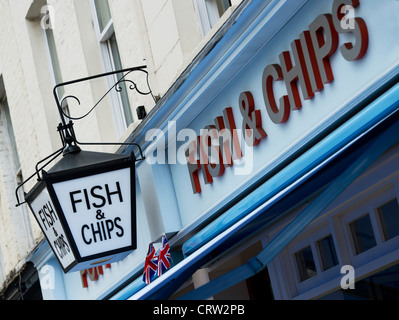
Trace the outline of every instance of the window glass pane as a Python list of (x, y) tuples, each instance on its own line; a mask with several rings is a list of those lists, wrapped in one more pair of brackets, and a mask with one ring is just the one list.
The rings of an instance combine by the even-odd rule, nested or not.
[(301, 281), (307, 280), (308, 279), (316, 275), (317, 274), (314, 259), (311, 248), (310, 246), (307, 247), (295, 253), (295, 256)]
[(381, 223), (385, 240), (388, 240), (398, 235), (399, 235), (399, 206), (396, 198), (382, 206), (377, 209)]
[[(52, 68), (53, 73), (56, 84), (62, 83), (62, 79), (60, 66), (57, 52), (55, 42), (53, 31), (50, 27), (45, 30), (46, 34), (46, 38), (50, 55), (51, 62)], [(65, 92), (64, 87), (61, 87), (57, 89), (59, 98), (63, 96)]]
[(98, 21), (100, 32), (102, 32), (107, 25), (111, 19), (111, 15), (109, 7), (108, 0), (94, 0)]
[(330, 235), (322, 239), (317, 242), (317, 246), (319, 249), (320, 254), (322, 262), (323, 270), (327, 270), (337, 265), (338, 264), (338, 260), (334, 244), (333, 239), (331, 235)]
[(215, 1), (217, 2), (218, 12), (219, 10), (219, 16), (222, 16), (225, 11), (231, 6), (230, 1), (231, 0), (219, 0)]
[[(122, 89), (120, 93), (122, 102), (123, 110), (126, 122), (126, 126), (128, 126), (133, 122), (133, 118), (128, 97), (125, 82), (121, 82), (120, 85), (121, 89)], [(120, 56), (116, 39), (115, 34), (113, 34), (111, 38), (109, 40), (109, 44), (112, 56), (112, 58), (115, 70), (120, 70), (122, 69), (122, 65)], [(116, 81), (123, 77), (123, 76), (122, 72), (121, 74), (117, 74), (117, 79)]]
[(349, 224), (351, 232), (356, 252), (357, 255), (375, 246), (376, 242), (372, 227), (371, 220), (368, 214), (357, 220)]

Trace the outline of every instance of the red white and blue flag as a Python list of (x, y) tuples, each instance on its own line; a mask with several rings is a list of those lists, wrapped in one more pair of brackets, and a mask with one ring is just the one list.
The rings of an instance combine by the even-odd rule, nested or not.
[(172, 261), (170, 251), (170, 247), (168, 243), (167, 239), (165, 235), (163, 235), (162, 240), (162, 246), (159, 252), (158, 259), (158, 276), (160, 276), (168, 270), (171, 266)]
[(155, 250), (152, 243), (150, 243), (146, 258), (145, 263), (143, 274), (143, 280), (147, 285), (150, 284), (157, 272), (158, 264), (158, 258), (157, 258)]

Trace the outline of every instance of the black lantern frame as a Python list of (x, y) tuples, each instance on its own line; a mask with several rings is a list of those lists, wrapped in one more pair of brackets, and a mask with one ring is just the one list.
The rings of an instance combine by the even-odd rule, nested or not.
[[(118, 93), (122, 91), (122, 83), (127, 83), (130, 90), (135, 90), (142, 95), (151, 95), (156, 103), (148, 81), (148, 73), (145, 66), (131, 68), (105, 73), (59, 84), (54, 87), (53, 92), (61, 120), (58, 129), (63, 147), (37, 163), (35, 173), (19, 185), (16, 190), (17, 206), (27, 203), (33, 213), (53, 251), (65, 273), (90, 268), (94, 266), (122, 260), (126, 256), (136, 248), (136, 216), (135, 193), (135, 162), (144, 158), (141, 148), (136, 143), (90, 142), (83, 143), (78, 141), (74, 132), (72, 120), (81, 120), (88, 116), (114, 88)], [(125, 173), (129, 170), (128, 177), (124, 176), (121, 181), (129, 182), (128, 196), (131, 201), (127, 204), (123, 204), (122, 209), (127, 209), (130, 216), (126, 219), (123, 225), (126, 229), (126, 220), (130, 231), (130, 236), (123, 239), (123, 246), (114, 248), (105, 246), (98, 253), (96, 250), (83, 253), (82, 245), (77, 240), (75, 232), (71, 230), (77, 226), (71, 226), (66, 214), (66, 208), (62, 206), (62, 202), (56, 189), (59, 185), (81, 181), (81, 179), (96, 179), (96, 176), (108, 176), (107, 173)], [(62, 106), (64, 101), (69, 98), (73, 98), (80, 106), (80, 101), (75, 95), (68, 95), (60, 102), (57, 92), (58, 88), (102, 77), (123, 75), (84, 116), (73, 118), (64, 112)], [(117, 226), (121, 238), (124, 230), (121, 226), (121, 217), (117, 225), (117, 218), (105, 220), (109, 214), (98, 209), (91, 225), (94, 241), (96, 242), (96, 234), (111, 238), (111, 233)], [(78, 145), (133, 145), (139, 148), (141, 158), (136, 159), (135, 154), (124, 155), (86, 151), (82, 151)], [(140, 90), (135, 82), (126, 77), (136, 72), (145, 73), (148, 87), (148, 91)], [(27, 195), (25, 192), (25, 201), (21, 202), (19, 198), (19, 189), (34, 177), (37, 177), (37, 183)], [(88, 201), (89, 193), (85, 188), (84, 195), (89, 211), (93, 214), (93, 209), (101, 208), (99, 204), (95, 202), (90, 205)], [(45, 168), (62, 154), (62, 159), (46, 172)], [(91, 190), (90, 195), (98, 200), (106, 198)], [(120, 202), (123, 202), (119, 181), (117, 181)], [(111, 195), (106, 184), (108, 202), (111, 202)], [(86, 244), (88, 243), (82, 227), (82, 236)], [(102, 186), (95, 186), (96, 190), (102, 190)], [(94, 230), (94, 222), (98, 226), (98, 230)], [(69, 123), (65, 122), (68, 117)]]
[[(98, 265), (120, 261), (137, 247), (135, 232), (136, 228), (135, 183), (135, 158), (133, 153), (128, 156), (121, 156), (94, 152), (82, 151), (78, 154), (74, 153), (65, 155), (63, 159), (47, 172), (44, 171), (41, 181), (24, 197), (34, 215), (37, 222), (42, 228), (45, 223), (41, 221), (32, 203), (43, 190), (47, 189), (49, 196), (56, 212), (51, 214), (52, 218), (44, 217), (44, 219), (59, 219), (61, 226), (61, 230), (55, 230), (53, 226), (48, 225), (47, 233), (44, 231), (46, 238), (53, 250), (60, 250), (58, 252), (54, 252), (65, 273), (93, 267)], [(88, 178), (105, 173), (111, 173), (124, 169), (129, 169), (130, 191), (128, 195), (129, 205), (129, 217), (130, 221), (129, 225), (131, 235), (129, 244), (125, 246), (95, 254), (87, 255), (81, 255), (82, 248), (79, 247), (75, 238), (71, 230), (71, 226), (66, 217), (66, 213), (60, 202), (59, 196), (55, 190), (54, 185), (83, 178)], [(62, 258), (64, 254), (72, 253), (74, 259), (70, 264), (66, 265)], [(64, 234), (66, 238), (54, 240), (49, 238), (49, 232), (57, 232), (58, 235)], [(71, 163), (79, 163), (79, 166), (72, 167)], [(99, 229), (100, 232), (107, 232), (105, 228), (104, 230)], [(96, 160), (97, 162), (91, 164), (92, 160)], [(50, 213), (42, 213), (43, 216)], [(82, 158), (89, 161), (82, 161)], [(99, 157), (102, 161), (98, 161)]]

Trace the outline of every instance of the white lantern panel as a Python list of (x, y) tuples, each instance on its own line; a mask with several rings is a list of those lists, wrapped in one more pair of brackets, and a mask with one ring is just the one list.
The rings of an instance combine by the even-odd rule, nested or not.
[(132, 245), (132, 232), (131, 175), (130, 168), (126, 168), (70, 180), (52, 184), (60, 205), (63, 210), (67, 224), (68, 224), (79, 253), (82, 258), (127, 247)]
[(75, 260), (71, 245), (68, 240), (52, 201), (46, 188), (44, 188), (30, 204), (31, 209), (34, 213), (35, 217), (39, 224), (55, 254), (64, 269), (71, 265)]

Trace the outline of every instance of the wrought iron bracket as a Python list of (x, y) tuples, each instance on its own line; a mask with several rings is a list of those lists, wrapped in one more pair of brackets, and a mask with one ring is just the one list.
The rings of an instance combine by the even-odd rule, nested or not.
[[(42, 180), (41, 172), (43, 176), (44, 168), (61, 155), (78, 152), (81, 150), (79, 145), (127, 145), (138, 147), (140, 155), (139, 159), (134, 158), (135, 161), (140, 161), (145, 159), (140, 145), (133, 142), (81, 142), (77, 140), (73, 125), (73, 121), (81, 120), (88, 116), (106, 97), (113, 90), (119, 93), (123, 90), (123, 83), (128, 84), (128, 89), (137, 91), (141, 95), (151, 95), (156, 104), (156, 100), (149, 85), (149, 75), (146, 70), (146, 66), (139, 66), (100, 74), (58, 84), (54, 87), (53, 92), (61, 121), (57, 128), (63, 147), (38, 162), (35, 167), (35, 172), (18, 186), (15, 191), (17, 201), (16, 208), (27, 202), (21, 202), (19, 196), (19, 189), (23, 187), (27, 182), (36, 177), (38, 181)], [(122, 75), (110, 89), (82, 116), (74, 117), (64, 112), (63, 108), (64, 102), (68, 99), (74, 99), (80, 105), (80, 99), (74, 95), (67, 95), (60, 100), (58, 96), (58, 88), (65, 87), (75, 84), (109, 76), (117, 76)], [(135, 72), (145, 73), (148, 89), (145, 91), (138, 87), (137, 83), (127, 77)]]

